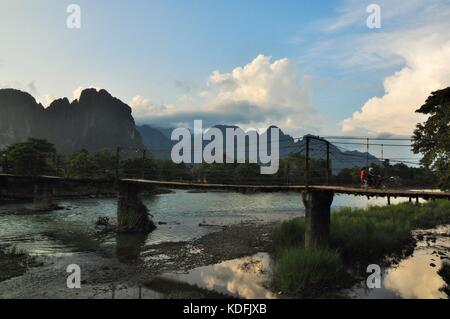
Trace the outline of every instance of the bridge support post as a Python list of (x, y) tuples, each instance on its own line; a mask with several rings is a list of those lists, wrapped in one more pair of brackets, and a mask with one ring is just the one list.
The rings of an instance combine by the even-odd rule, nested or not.
[(119, 189), (118, 194), (117, 219), (118, 225), (118, 232), (125, 233), (146, 233), (150, 232), (156, 228), (148, 213), (148, 210), (141, 200), (140, 195), (140, 186), (132, 183), (123, 182), (119, 182), (118, 189)]
[(8, 195), (8, 179), (3, 177), (0, 177), (0, 201), (5, 197), (9, 196)]
[(42, 181), (36, 181), (34, 185), (34, 189), (33, 206), (34, 210), (41, 211), (46, 211), (54, 209), (56, 206), (53, 200), (54, 191), (53, 186), (50, 182)]
[(305, 208), (305, 248), (325, 248), (329, 246), (330, 236), (330, 222), (331, 206), (335, 192), (328, 191), (309, 190), (302, 192), (302, 198)]

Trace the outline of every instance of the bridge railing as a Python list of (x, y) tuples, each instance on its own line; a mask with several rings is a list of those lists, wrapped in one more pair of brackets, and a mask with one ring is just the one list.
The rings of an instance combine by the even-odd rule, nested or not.
[[(4, 154), (0, 154), (0, 164), (3, 168), (3, 172), (21, 175), (50, 175), (73, 178), (116, 180), (122, 178), (147, 179), (171, 181), (180, 181), (208, 183), (215, 183), (269, 185), (332, 185), (355, 186), (359, 184), (359, 169), (363, 166), (367, 166), (372, 160), (368, 153), (354, 152), (343, 149), (336, 158), (336, 145), (345, 144), (357, 144), (367, 150), (371, 150), (375, 147), (381, 148), (381, 159), (386, 159), (384, 151), (389, 147), (397, 147), (396, 144), (369, 144), (369, 139), (359, 142), (332, 142), (322, 137), (308, 135), (303, 138), (304, 142), (294, 149), (291, 145), (283, 146), (295, 152), (281, 159), (278, 172), (273, 175), (261, 175), (259, 166), (255, 164), (175, 164), (169, 160), (157, 160), (151, 155), (158, 150), (151, 149), (123, 147), (92, 153), (88, 153), (84, 151), (68, 156), (64, 156), (53, 153), (26, 156), (22, 156), (19, 163), (15, 163)], [(379, 168), (382, 173), (385, 167), (380, 165)]]

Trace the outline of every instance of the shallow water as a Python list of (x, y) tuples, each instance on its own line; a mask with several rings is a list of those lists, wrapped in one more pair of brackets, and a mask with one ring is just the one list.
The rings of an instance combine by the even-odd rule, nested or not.
[(195, 268), (186, 273), (172, 273), (164, 274), (160, 277), (167, 279), (186, 283), (201, 288), (215, 291), (228, 296), (246, 299), (276, 299), (277, 295), (264, 287), (270, 279), (271, 259), (267, 253), (259, 253), (253, 256), (230, 260), (213, 265)]
[(382, 277), (381, 288), (367, 289), (363, 283), (358, 284), (348, 293), (351, 298), (389, 299), (395, 299), (402, 298), (411, 299), (415, 298), (424, 299), (447, 299), (448, 297), (445, 293), (439, 290), (446, 284), (441, 276), (437, 273), (445, 260), (450, 262), (450, 242), (449, 237), (441, 235), (450, 233), (450, 226), (440, 226), (435, 229), (414, 231), (414, 234), (418, 242), (413, 254), (401, 261), (398, 265), (382, 270)]
[[(151, 244), (170, 241), (182, 241), (200, 237), (211, 231), (218, 231), (220, 227), (198, 227), (199, 223), (206, 223), (212, 225), (227, 225), (240, 222), (251, 221), (273, 221), (290, 219), (305, 214), (299, 193), (242, 194), (227, 192), (193, 193), (178, 190), (174, 193), (155, 196), (144, 201), (155, 221), (167, 223), (161, 225), (145, 240), (145, 244)], [(60, 253), (76, 251), (95, 250), (101, 247), (105, 249), (116, 244), (116, 237), (101, 237), (96, 235), (95, 222), (100, 216), (108, 216), (112, 223), (116, 223), (116, 199), (81, 199), (77, 200), (65, 200), (58, 202), (66, 209), (40, 214), (23, 215), (18, 213), (19, 209), (31, 206), (28, 204), (12, 204), (0, 206), (0, 243), (11, 243), (17, 245), (33, 254), (43, 254)], [(364, 197), (359, 197), (347, 195), (336, 195), (333, 204), (333, 209), (341, 207), (366, 207), (370, 205), (385, 205), (387, 200), (374, 198), (369, 201)], [(403, 199), (392, 199), (393, 203), (401, 202)]]
[[(171, 241), (184, 241), (200, 237), (212, 231), (219, 231), (221, 227), (198, 227), (199, 223), (206, 223), (212, 225), (227, 225), (240, 222), (285, 220), (302, 214), (300, 197), (295, 194), (260, 194), (246, 195), (234, 193), (217, 192), (207, 193), (191, 193), (184, 191), (177, 191), (176, 193), (160, 195), (143, 200), (152, 215), (155, 222), (164, 222), (145, 239), (145, 244), (152, 244)], [(15, 244), (33, 254), (48, 254), (103, 249), (113, 249), (118, 239), (114, 236), (99, 237), (94, 225), (99, 216), (108, 216), (112, 224), (116, 224), (116, 199), (81, 199), (79, 200), (65, 200), (58, 203), (66, 209), (39, 214), (20, 214), (18, 210), (31, 206), (26, 204), (11, 204), (0, 207), (0, 243), (6, 243)]]
[[(162, 222), (154, 232), (147, 236), (113, 235), (101, 235), (95, 228), (95, 221), (101, 216), (107, 216), (114, 225), (116, 221), (116, 199), (94, 199), (64, 200), (59, 203), (65, 209), (41, 214), (21, 214), (19, 210), (30, 205), (12, 204), (0, 206), (0, 244), (13, 244), (33, 255), (49, 257), (62, 257), (81, 252), (94, 252), (106, 257), (136, 257), (147, 258), (141, 248), (146, 245), (171, 241), (185, 241), (200, 237), (212, 231), (220, 231), (221, 227), (199, 227), (199, 222), (211, 225), (226, 225), (243, 222), (262, 222), (286, 220), (305, 214), (299, 193), (271, 193), (243, 194), (227, 192), (193, 193), (178, 190), (174, 193), (155, 196), (144, 201), (153, 216), (154, 222)], [(439, 290), (443, 280), (437, 274), (441, 260), (435, 260), (436, 267), (430, 267), (429, 262), (435, 249), (429, 247), (427, 242), (424, 247), (419, 246), (411, 257), (401, 262), (398, 268), (391, 268), (384, 270), (383, 288), (368, 291), (359, 286), (348, 292), (354, 298), (445, 298)], [(275, 294), (264, 288), (265, 277), (270, 265), (268, 256), (261, 254), (255, 257), (264, 268), (262, 273), (242, 272), (239, 267), (247, 260), (231, 260), (220, 264), (194, 269), (187, 274), (164, 274), (173, 279), (241, 298), (276, 298)], [(365, 208), (371, 205), (386, 205), (386, 199), (358, 197), (349, 195), (336, 195), (331, 209), (343, 207)], [(436, 243), (449, 249), (450, 239), (446, 237)], [(391, 199), (394, 205), (407, 199)]]

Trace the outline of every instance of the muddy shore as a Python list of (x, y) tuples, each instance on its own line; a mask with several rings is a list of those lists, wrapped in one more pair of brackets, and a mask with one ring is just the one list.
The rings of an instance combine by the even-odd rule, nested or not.
[[(274, 223), (243, 223), (224, 227), (210, 226), (214, 231), (200, 238), (185, 242), (169, 242), (141, 247), (134, 255), (132, 251), (127, 250), (127, 255), (117, 251), (115, 255), (101, 250), (89, 252), (79, 252), (49, 257), (38, 256), (36, 264), (22, 269), (20, 272), (14, 272), (14, 265), (18, 266), (21, 261), (9, 258), (5, 255), (0, 254), (0, 262), (9, 263), (9, 267), (5, 268), (8, 273), (0, 283), (0, 298), (92, 298), (135, 297), (139, 294), (143, 298), (166, 298), (168, 294), (160, 294), (154, 291), (142, 288), (138, 294), (138, 287), (142, 287), (162, 273), (176, 271), (186, 271), (193, 268), (217, 263), (223, 261), (248, 256), (260, 252), (270, 252), (272, 249), (270, 236)], [(67, 274), (66, 269), (69, 264), (78, 264), (81, 269), (81, 289), (68, 289), (66, 285)], [(195, 289), (191, 295), (199, 297), (206, 296), (212, 296), (207, 292)]]
[[(196, 268), (215, 264), (264, 252), (270, 253), (273, 251), (271, 233), (275, 223), (247, 222), (226, 226), (208, 226), (211, 233), (189, 241), (170, 242), (148, 245), (135, 245), (134, 241), (140, 241), (136, 236), (121, 238), (117, 235), (117, 245), (112, 249), (104, 249), (100, 245), (93, 250), (61, 254), (49, 257), (38, 256), (31, 258), (22, 252), (11, 254), (4, 253), (12, 247), (0, 247), (0, 266), (2, 270), (0, 278), (0, 298), (134, 298), (230, 298), (214, 291), (167, 279), (160, 274), (185, 273)], [(382, 266), (387, 269), (395, 269), (399, 262), (411, 259), (412, 253), (421, 255), (424, 248), (429, 250), (429, 268), (435, 267), (439, 260), (448, 262), (449, 254), (447, 243), (448, 227), (441, 227), (435, 230), (414, 231), (414, 247), (407, 247), (409, 252), (395, 258), (388, 258), (388, 262)], [(81, 289), (68, 289), (66, 283), (67, 276), (66, 267), (71, 264), (78, 264), (81, 269)], [(330, 298), (361, 298), (365, 294), (357, 289), (347, 290)], [(384, 293), (388, 298), (396, 298), (391, 294)], [(354, 278), (358, 281), (366, 282), (360, 278)]]

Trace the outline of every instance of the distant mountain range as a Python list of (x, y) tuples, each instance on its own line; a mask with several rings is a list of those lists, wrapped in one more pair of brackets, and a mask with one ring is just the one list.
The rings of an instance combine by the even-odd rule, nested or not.
[[(379, 159), (369, 153), (356, 151), (342, 151), (330, 142), (330, 159), (334, 170), (340, 170), (344, 168), (361, 167), (365, 166), (369, 163), (382, 164)], [(165, 134), (159, 129), (146, 125), (137, 127), (141, 135), (145, 146), (152, 150), (155, 157), (163, 159), (170, 159), (170, 152), (176, 141), (171, 141), (170, 135)], [(280, 158), (285, 158), (291, 154), (305, 155), (306, 149), (306, 135), (301, 139), (294, 139), (291, 135), (285, 134), (280, 128), (279, 135), (279, 152)], [(311, 138), (309, 146), (309, 153), (311, 158), (320, 159), (326, 159), (326, 144), (322, 141)], [(238, 128), (237, 126), (229, 125), (216, 125), (215, 127), (220, 129), (224, 137), (224, 146), (226, 142), (225, 133), (227, 128)], [(249, 141), (246, 139), (245, 148), (245, 157), (248, 158)], [(267, 147), (271, 148), (270, 138)], [(202, 144), (205, 145), (210, 142), (208, 140)], [(235, 145), (235, 153), (237, 158), (237, 151)], [(259, 135), (257, 140), (259, 141)]]
[[(28, 93), (13, 89), (0, 89), (0, 149), (12, 143), (24, 142), (29, 137), (46, 139), (54, 145), (59, 152), (66, 154), (74, 153), (82, 149), (94, 151), (104, 148), (114, 148), (118, 146), (133, 148), (148, 148), (155, 158), (170, 160), (171, 147), (176, 143), (170, 139), (171, 128), (158, 128), (147, 125), (136, 126), (129, 106), (111, 95), (105, 90), (87, 89), (83, 90), (79, 99), (71, 102), (66, 98), (58, 99), (52, 102), (49, 107), (45, 108), (40, 104)], [(363, 153), (356, 151), (341, 151), (335, 145), (330, 144), (330, 156), (334, 169), (339, 169), (356, 166), (365, 166), (367, 153)], [(305, 138), (298, 140), (280, 131), (279, 141), (280, 149), (280, 157), (284, 158), (291, 153), (305, 154)], [(310, 154), (312, 158), (326, 158), (325, 143), (311, 139), (310, 146)], [(236, 128), (236, 126), (222, 125), (216, 125), (224, 133), (226, 128)], [(377, 158), (368, 154), (369, 163), (380, 163)]]

